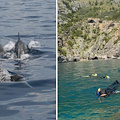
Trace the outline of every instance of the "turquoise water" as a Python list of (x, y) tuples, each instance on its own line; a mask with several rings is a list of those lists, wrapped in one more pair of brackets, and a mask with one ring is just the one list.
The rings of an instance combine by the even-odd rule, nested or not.
[[(59, 63), (58, 66), (58, 119), (61, 120), (65, 119), (66, 120), (71, 120), (69, 119), (76, 120), (120, 120), (120, 94), (113, 95), (107, 98), (102, 98), (102, 103), (99, 103), (97, 96), (95, 94), (96, 90), (100, 87), (101, 88), (105, 88), (111, 84), (116, 80), (120, 81), (120, 72), (118, 72), (118, 68), (120, 67), (120, 60), (109, 60), (105, 61), (101, 60), (102, 61), (90, 61), (71, 63)], [(112, 78), (108, 79), (101, 79), (94, 77), (96, 78), (86, 78), (81, 76), (93, 74), (91, 73), (96, 73), (100, 76), (103, 76), (108, 75)]]

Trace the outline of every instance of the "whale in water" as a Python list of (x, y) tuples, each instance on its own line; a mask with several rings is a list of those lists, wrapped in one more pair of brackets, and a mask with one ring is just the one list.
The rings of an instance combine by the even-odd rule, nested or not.
[(24, 77), (21, 75), (12, 75), (5, 69), (1, 67), (0, 68), (0, 82), (9, 81), (19, 81)]
[(17, 58), (21, 58), (21, 55), (26, 54), (28, 51), (28, 49), (24, 42), (23, 43), (20, 39), (19, 31), (18, 33), (18, 40), (15, 45), (15, 53)]

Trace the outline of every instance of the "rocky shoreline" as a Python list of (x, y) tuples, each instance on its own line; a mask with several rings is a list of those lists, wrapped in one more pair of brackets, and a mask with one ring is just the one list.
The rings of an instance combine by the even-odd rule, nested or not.
[(62, 63), (75, 62), (88, 61), (101, 60), (109, 60), (116, 59), (120, 59), (120, 57), (115, 57), (111, 58), (103, 57), (104, 58), (99, 57), (101, 58), (97, 57), (89, 59), (85, 59), (75, 58), (68, 58), (62, 55), (61, 55), (59, 56), (58, 57), (58, 63)]

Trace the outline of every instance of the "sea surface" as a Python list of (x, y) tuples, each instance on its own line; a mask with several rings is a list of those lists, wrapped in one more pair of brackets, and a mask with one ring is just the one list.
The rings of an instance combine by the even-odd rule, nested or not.
[[(120, 60), (100, 60), (98, 61), (87, 61), (72, 63), (59, 63), (58, 66), (58, 119), (61, 120), (68, 120), (72, 119), (73, 120), (120, 120), (120, 94), (112, 95), (106, 98), (102, 98), (101, 100), (101, 104), (98, 100), (98, 97), (96, 96), (96, 92), (99, 87), (102, 89), (106, 88), (116, 80), (120, 81), (120, 73), (118, 69), (120, 68)], [(85, 76), (93, 74), (93, 73), (97, 73), (98, 75), (99, 77), (95, 77), (90, 78), (85, 77)], [(110, 79), (105, 79), (99, 78), (101, 76), (106, 76), (106, 75), (110, 76)], [(120, 91), (120, 87), (118, 90)]]
[(0, 66), (6, 69), (11, 73), (23, 75), (26, 81), (16, 82), (1, 82), (0, 85), (0, 120), (54, 120), (56, 117), (56, 1), (54, 0), (14, 0), (10, 1), (0, 0), (0, 44), (5, 45), (10, 41), (17, 42), (18, 36), (18, 31), (20, 34), (20, 38), (26, 45), (30, 43), (30, 41), (37, 41), (40, 43), (41, 47), (32, 53), (30, 58), (24, 60), (4, 59), (0, 58)]

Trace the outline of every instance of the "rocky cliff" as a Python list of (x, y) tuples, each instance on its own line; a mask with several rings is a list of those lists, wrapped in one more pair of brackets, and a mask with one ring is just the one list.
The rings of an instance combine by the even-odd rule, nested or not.
[[(103, 16), (105, 17), (98, 17), (101, 15), (99, 14), (98, 13), (99, 16), (91, 17), (89, 15), (86, 17), (82, 17), (85, 19), (80, 19), (81, 13), (79, 14), (78, 13), (82, 11), (86, 10), (85, 8), (84, 10), (81, 8), (85, 6), (85, 2), (84, 4), (78, 1), (77, 5), (77, 7), (73, 7), (76, 5), (74, 4), (73, 6), (72, 1), (69, 4), (69, 6), (65, 8), (65, 7), (67, 4), (64, 4), (64, 8), (63, 12), (60, 8), (63, 8), (61, 7), (57, 7), (64, 13), (58, 15), (58, 29), (58, 60), (59, 62), (63, 62), (78, 61), (85, 60), (110, 59), (119, 59), (120, 57), (120, 23), (118, 19), (117, 20), (111, 19), (106, 19), (112, 17), (110, 16), (106, 16), (106, 14)], [(96, 6), (97, 8), (99, 4), (99, 10), (100, 9), (104, 6), (104, 4), (107, 4), (108, 2), (103, 4), (101, 3), (98, 3), (98, 5)], [(69, 14), (71, 14), (72, 17), (70, 20), (70, 17), (65, 16)], [(64, 28), (63, 30), (61, 26), (67, 26)], [(114, 1), (113, 2), (108, 3), (110, 4), (113, 5)], [(63, 3), (66, 1), (62, 0), (64, 1), (58, 1)], [(86, 8), (90, 10), (92, 8), (90, 7)], [(112, 12), (115, 10), (111, 10), (111, 14), (113, 14)], [(73, 19), (75, 20), (72, 19), (73, 17), (78, 17)], [(100, 11), (96, 11), (99, 13)], [(102, 11), (103, 12), (105, 13), (105, 11)], [(92, 4), (92, 7), (95, 7), (93, 6)], [(59, 32), (59, 31), (63, 31), (61, 32)], [(107, 1), (109, 0), (105, 0)], [(68, 26), (69, 24), (69, 28)]]

